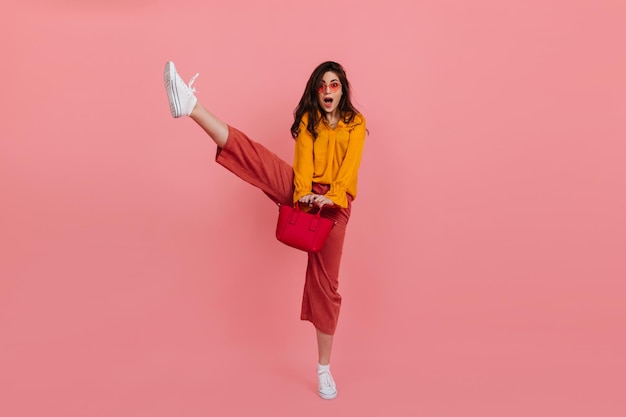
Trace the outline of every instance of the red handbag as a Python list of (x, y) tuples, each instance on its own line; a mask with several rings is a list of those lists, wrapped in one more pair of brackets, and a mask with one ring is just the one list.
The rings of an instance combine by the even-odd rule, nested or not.
[(323, 247), (331, 230), (335, 223), (333, 220), (321, 217), (321, 213), (322, 209), (319, 209), (316, 214), (306, 212), (301, 210), (297, 202), (295, 207), (279, 204), (279, 214), (276, 231), (276, 238), (283, 243), (289, 246), (308, 252), (319, 252)]

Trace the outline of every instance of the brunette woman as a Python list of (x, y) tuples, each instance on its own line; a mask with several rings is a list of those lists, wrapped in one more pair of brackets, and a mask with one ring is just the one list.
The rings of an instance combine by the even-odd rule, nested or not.
[(342, 299), (338, 291), (338, 280), (343, 243), (353, 201), (357, 195), (357, 179), (366, 133), (365, 118), (352, 106), (350, 85), (343, 67), (336, 62), (328, 61), (317, 66), (309, 78), (299, 103), (294, 112), (294, 120), (290, 132), (295, 141), (293, 167), (259, 144), (251, 140), (243, 133), (219, 119), (199, 102), (194, 94), (193, 84), (198, 74), (193, 77), (188, 85), (183, 82), (172, 62), (166, 62), (164, 77), (171, 113), (174, 118), (188, 116), (198, 124), (217, 145), (216, 161), (248, 183), (260, 189), (276, 204), (301, 204), (316, 209), (323, 207), (322, 215), (336, 222), (323, 249), (317, 253), (309, 253), (300, 319), (309, 321), (315, 326), (318, 350), (318, 393), (324, 400), (337, 397), (337, 388), (330, 371), (330, 357)]

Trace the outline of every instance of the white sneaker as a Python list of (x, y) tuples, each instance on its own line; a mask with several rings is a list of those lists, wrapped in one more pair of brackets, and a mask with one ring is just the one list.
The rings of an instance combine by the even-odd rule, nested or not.
[(194, 94), (197, 91), (192, 86), (199, 74), (196, 74), (190, 81), (188, 85), (183, 82), (183, 81), (176, 71), (174, 63), (170, 61), (165, 64), (164, 77), (165, 86), (169, 102), (170, 109), (172, 117), (177, 118), (190, 115), (197, 101), (197, 99)]
[(328, 400), (336, 398), (337, 392), (336, 385), (332, 377), (330, 370), (326, 370), (322, 371), (318, 371), (318, 392), (321, 398)]

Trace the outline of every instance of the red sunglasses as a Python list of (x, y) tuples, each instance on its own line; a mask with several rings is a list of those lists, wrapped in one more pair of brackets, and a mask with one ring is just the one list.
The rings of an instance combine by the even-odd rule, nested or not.
[(317, 90), (318, 93), (321, 94), (325, 93), (329, 88), (331, 93), (333, 93), (338, 92), (341, 87), (341, 83), (337, 81), (334, 81), (329, 84), (327, 84), (323, 82), (321, 82)]

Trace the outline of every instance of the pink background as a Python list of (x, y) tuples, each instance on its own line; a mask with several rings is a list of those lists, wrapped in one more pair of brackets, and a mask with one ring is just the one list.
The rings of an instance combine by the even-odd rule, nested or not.
[[(626, 3), (621, 0), (335, 1), (88, 1), (18, 1), (3, 6), (0, 27), (2, 43), (0, 157), (0, 415), (5, 416), (426, 416), (626, 416), (626, 283), (626, 123)], [(276, 210), (266, 197), (213, 163), (214, 146), (190, 120), (171, 120), (162, 83), (163, 63), (173, 59), (186, 80), (198, 71), (199, 98), (219, 115), (291, 162), (293, 143), (288, 133), (293, 111), (312, 68), (325, 59), (344, 63), (370, 130), (360, 177), (360, 189), (346, 242), (340, 287), (344, 302), (332, 362), (341, 395), (328, 403), (316, 396), (314, 335), (311, 325), (298, 321), (305, 255), (274, 241)]]

